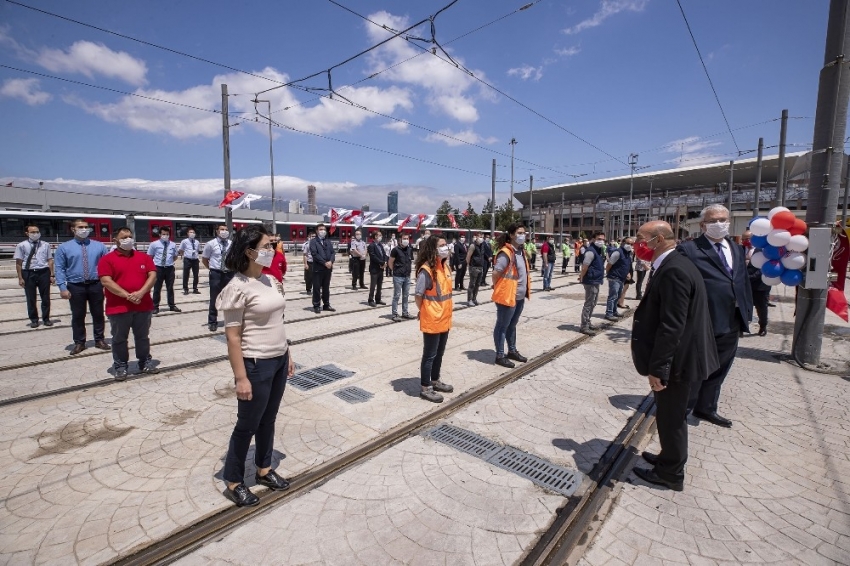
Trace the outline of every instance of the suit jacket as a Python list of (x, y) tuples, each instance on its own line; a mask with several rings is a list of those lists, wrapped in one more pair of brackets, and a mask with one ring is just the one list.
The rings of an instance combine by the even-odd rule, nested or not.
[(454, 266), (458, 268), (466, 266), (466, 258), (468, 247), (466, 243), (461, 243), (460, 241), (456, 241), (454, 248), (454, 255), (453, 259)]
[(666, 381), (699, 382), (704, 380), (719, 367), (717, 351), (709, 310), (706, 287), (698, 270), (687, 258), (675, 252), (668, 255), (653, 275), (642, 300), (634, 313), (631, 346), (633, 362), (640, 375), (652, 375)]
[(677, 249), (692, 261), (703, 277), (708, 295), (709, 309), (715, 334), (720, 335), (741, 330), (748, 331), (753, 309), (752, 291), (746, 266), (745, 252), (742, 246), (727, 238), (733, 257), (733, 276), (729, 276), (721, 261), (716, 249), (706, 236), (702, 235), (694, 240), (682, 242)]
[(384, 266), (388, 261), (388, 257), (383, 245), (378, 242), (372, 242), (367, 249), (370, 260), (369, 269), (371, 273), (380, 273)]
[(313, 267), (315, 271), (320, 271), (329, 270), (323, 265), (327, 262), (335, 262), (335, 251), (333, 248), (333, 244), (326, 238), (322, 239), (317, 237), (309, 241), (309, 250), (313, 259)]

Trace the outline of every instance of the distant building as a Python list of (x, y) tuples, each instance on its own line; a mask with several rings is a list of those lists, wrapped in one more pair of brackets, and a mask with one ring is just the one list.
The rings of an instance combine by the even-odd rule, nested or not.
[(370, 206), (368, 203), (361, 205), (361, 211), (364, 212), (369, 212), (370, 210)]
[(300, 202), (301, 201), (295, 200), (290, 200), (288, 204), (288, 212), (291, 214), (303, 214), (303, 207)]
[(307, 188), (307, 192), (308, 196), (307, 205), (308, 214), (318, 214), (318, 209), (316, 203), (316, 187), (310, 184)]
[(398, 212), (398, 191), (390, 191), (387, 196), (387, 208), (389, 213), (391, 214), (395, 213), (396, 215)]

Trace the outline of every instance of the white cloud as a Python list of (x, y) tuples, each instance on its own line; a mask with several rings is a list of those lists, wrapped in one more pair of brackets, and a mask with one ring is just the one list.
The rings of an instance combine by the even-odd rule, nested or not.
[(44, 68), (54, 72), (79, 73), (91, 78), (98, 75), (119, 79), (136, 87), (146, 83), (147, 66), (143, 60), (135, 58), (124, 51), (114, 51), (102, 44), (85, 41), (77, 41), (66, 51), (59, 49), (42, 48), (34, 61)]
[(554, 49), (554, 52), (561, 57), (570, 57), (576, 55), (581, 52), (581, 47), (573, 46), (568, 48), (558, 48)]
[(475, 132), (471, 128), (461, 131), (455, 132), (450, 129), (443, 129), (439, 131), (441, 135), (432, 133), (425, 137), (425, 141), (432, 142), (441, 142), (451, 147), (465, 145), (463, 142), (478, 144), (491, 144), (495, 143), (499, 140), (494, 137), (484, 137)]
[(694, 166), (716, 162), (720, 155), (710, 150), (723, 144), (719, 141), (711, 141), (701, 140), (697, 135), (685, 138), (675, 140), (665, 145), (663, 152), (668, 153), (676, 154), (676, 157), (665, 161), (665, 163), (671, 163), (681, 166)]
[(600, 8), (591, 17), (580, 22), (574, 26), (564, 29), (563, 32), (570, 35), (575, 34), (587, 29), (599, 26), (610, 17), (625, 11), (636, 12), (642, 11), (645, 7), (649, 0), (601, 0)]
[(539, 81), (543, 75), (543, 66), (535, 67), (527, 64), (520, 67), (512, 68), (507, 71), (507, 75), (519, 77), (523, 80), (533, 79), (535, 81)]
[[(490, 94), (478, 89), (472, 92), (478, 82), (464, 72), (430, 54), (425, 53), (381, 74), (376, 78), (414, 86), (426, 91), (425, 97), (426, 103), (435, 112), (443, 114), (463, 123), (474, 123), (479, 117), (475, 98), (493, 98)], [(376, 73), (423, 52), (400, 38), (391, 41), (370, 53), (368, 73)], [(372, 20), (397, 30), (404, 29), (410, 25), (407, 17), (395, 16), (383, 10), (368, 16)], [(386, 39), (390, 32), (367, 22), (366, 27), (370, 40), (377, 42)], [(470, 69), (479, 78), (485, 78), (483, 71)], [(459, 64), (463, 65), (463, 58), (452, 56)], [(424, 26), (419, 33), (427, 33)], [(445, 55), (438, 55), (445, 59)]]
[(33, 106), (44, 104), (51, 99), (51, 94), (40, 90), (40, 84), (38, 79), (30, 78), (28, 79), (7, 79), (0, 88), (0, 96), (20, 99), (27, 104)]
[(405, 133), (409, 132), (410, 127), (408, 123), (404, 122), (391, 121), (382, 125), (381, 124), (381, 128), (387, 129), (399, 133)]
[[(191, 108), (163, 103), (134, 96), (125, 96), (115, 103), (92, 103), (68, 96), (65, 101), (79, 106), (109, 122), (122, 123), (133, 129), (156, 133), (164, 133), (180, 139), (196, 137), (214, 137), (221, 134), (221, 116), (211, 112), (207, 113)], [(346, 130), (360, 125), (376, 115), (342, 102), (323, 98), (313, 106), (299, 105), (291, 89), (281, 88), (264, 94), (262, 98), (271, 100), (273, 119), (282, 124), (304, 131), (320, 134)], [(272, 87), (276, 84), (257, 77), (239, 73), (214, 76), (210, 83), (178, 91), (169, 91), (154, 89), (136, 89), (135, 94), (211, 110), (221, 108), (220, 84), (228, 83), (230, 92), (246, 93), (258, 92)], [(365, 105), (378, 112), (391, 115), (397, 108), (411, 109), (413, 105), (409, 91), (395, 86), (384, 89), (373, 86), (340, 89), (344, 96), (353, 102)], [(238, 122), (242, 111), (247, 118), (254, 116), (254, 105), (250, 102), (251, 96), (230, 97), (231, 124)], [(288, 81), (288, 75), (268, 67), (255, 73), (282, 82)], [(246, 126), (265, 130), (264, 121), (260, 117), (260, 123)], [(259, 109), (264, 116), (267, 111), (264, 103)]]

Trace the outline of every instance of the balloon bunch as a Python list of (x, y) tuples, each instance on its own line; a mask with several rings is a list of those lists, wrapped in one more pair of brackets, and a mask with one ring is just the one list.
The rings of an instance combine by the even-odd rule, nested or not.
[(769, 212), (767, 217), (756, 217), (750, 222), (749, 227), (752, 234), (751, 246), (762, 249), (751, 256), (751, 265), (761, 270), (763, 283), (772, 286), (781, 283), (788, 286), (798, 286), (803, 280), (803, 270), (806, 264), (806, 252), (809, 242), (805, 234), (808, 225), (785, 207), (775, 207)]

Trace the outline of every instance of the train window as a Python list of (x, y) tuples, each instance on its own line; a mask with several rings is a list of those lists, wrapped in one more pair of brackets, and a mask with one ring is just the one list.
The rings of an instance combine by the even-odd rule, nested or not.
[(110, 228), (108, 223), (99, 223), (99, 230), (100, 238), (104, 238), (107, 240), (111, 239)]
[(0, 220), (0, 235), (12, 238), (23, 237), (23, 230), (24, 222), (18, 218), (4, 218)]
[(159, 224), (151, 223), (150, 226), (150, 231), (152, 238), (157, 238), (159, 234), (160, 226)]

